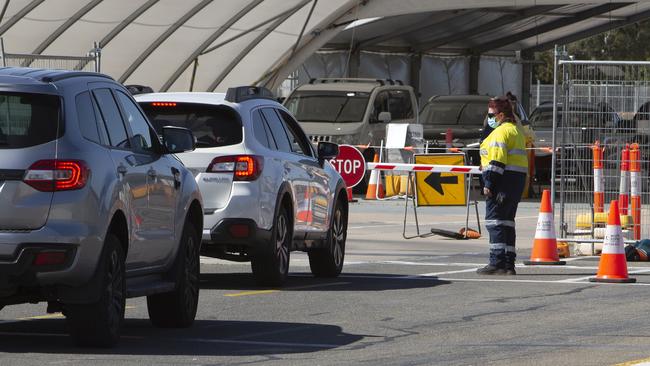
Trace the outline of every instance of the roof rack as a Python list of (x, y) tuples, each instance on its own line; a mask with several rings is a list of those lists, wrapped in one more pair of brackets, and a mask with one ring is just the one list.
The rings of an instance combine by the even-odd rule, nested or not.
[(309, 80), (309, 84), (314, 84), (319, 83), (323, 84), (328, 83), (367, 83), (378, 84), (382, 86), (387, 84), (392, 85), (405, 85), (401, 80), (385, 79), (358, 78), (313, 78)]
[(34, 80), (49, 83), (75, 77), (98, 77), (113, 80), (113, 78), (107, 75), (99, 73), (82, 71), (72, 71), (56, 69), (33, 68), (21, 67), (0, 67), (0, 76), (12, 76), (30, 78)]
[(150, 86), (140, 85), (132, 84), (134, 85), (124, 85), (126, 89), (130, 92), (131, 95), (136, 95), (141, 94), (152, 93), (154, 92), (152, 88)]
[(240, 103), (247, 100), (258, 99), (267, 99), (271, 100), (276, 101), (271, 91), (264, 87), (252, 86), (242, 86), (238, 87), (228, 88), (226, 95), (225, 100), (232, 103)]

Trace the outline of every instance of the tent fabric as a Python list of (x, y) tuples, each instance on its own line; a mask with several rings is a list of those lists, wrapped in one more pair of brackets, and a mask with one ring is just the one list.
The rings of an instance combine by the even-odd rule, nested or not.
[[(408, 52), (423, 44), (470, 31), (483, 24), (510, 14), (517, 19), (503, 26), (439, 45), (436, 49), (455, 57), (467, 55), (467, 51), (491, 44), (490, 52), (500, 51), (502, 56), (512, 56), (512, 51), (547, 45), (554, 40), (614, 24), (621, 24), (650, 17), (650, 1), (588, 0), (461, 0), (453, 2), (434, 0), (182, 0), (0, 0), (0, 32), (6, 53), (69, 56), (85, 56), (98, 41), (101, 48), (101, 71), (126, 84), (146, 84), (159, 91), (223, 91), (229, 86), (256, 83), (276, 87), (318, 50), (338, 48), (345, 49), (352, 45), (368, 52), (391, 53), (396, 48)], [(402, 75), (411, 67), (400, 57), (374, 55), (361, 62), (369, 66), (359, 73), (375, 76), (381, 70)], [(352, 21), (378, 17), (375, 22), (350, 28)], [(388, 36), (385, 41), (373, 43), (372, 38)], [(391, 39), (390, 32), (405, 33)], [(524, 37), (507, 38), (515, 33)]]

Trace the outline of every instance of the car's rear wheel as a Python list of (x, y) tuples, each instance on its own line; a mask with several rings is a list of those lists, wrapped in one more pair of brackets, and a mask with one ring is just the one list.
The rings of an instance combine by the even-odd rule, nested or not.
[(283, 205), (276, 216), (274, 222), (272, 233), (271, 241), (263, 247), (258, 249), (253, 256), (251, 262), (252, 270), (257, 283), (263, 286), (281, 286), (287, 278), (290, 258), (290, 251), (289, 249), (293, 233), (293, 223), (289, 215), (287, 207)]
[(114, 234), (109, 234), (105, 241), (104, 254), (99, 264), (102, 288), (100, 300), (92, 304), (75, 304), (66, 306), (67, 321), (71, 335), (78, 345), (85, 346), (109, 347), (118, 343), (121, 326), (124, 319), (126, 292), (125, 269), (125, 255), (119, 240)]
[(177, 265), (175, 273), (176, 287), (175, 291), (148, 296), (147, 303), (150, 320), (154, 326), (166, 328), (179, 328), (188, 327), (193, 324), (197, 311), (199, 295), (200, 265), (200, 245), (197, 232), (190, 222), (186, 222), (177, 256)]
[(311, 249), (308, 253), (310, 266), (312, 274), (317, 277), (337, 277), (342, 271), (345, 253), (345, 245), (347, 234), (347, 215), (342, 200), (338, 199), (336, 205), (326, 240), (324, 248)]

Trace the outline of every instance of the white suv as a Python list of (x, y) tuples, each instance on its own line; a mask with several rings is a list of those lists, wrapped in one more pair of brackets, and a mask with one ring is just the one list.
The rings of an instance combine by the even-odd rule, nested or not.
[(343, 180), (327, 161), (338, 155), (338, 145), (321, 141), (316, 151), (292, 115), (281, 105), (274, 100), (267, 89), (255, 87), (229, 88), (227, 95), (216, 93), (160, 93), (142, 94), (134, 96), (159, 132), (163, 126), (185, 127), (191, 130), (197, 138), (196, 151), (177, 155), (194, 175), (204, 198), (203, 255), (235, 261), (251, 261), (254, 275), (259, 284), (273, 286), (282, 285), (288, 273), (290, 250), (308, 251), (311, 270), (315, 276), (337, 276), (343, 267), (348, 213), (348, 202)]

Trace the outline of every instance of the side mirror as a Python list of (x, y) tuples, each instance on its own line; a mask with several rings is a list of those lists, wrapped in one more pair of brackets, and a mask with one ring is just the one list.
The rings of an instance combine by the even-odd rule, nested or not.
[(392, 118), (391, 113), (389, 112), (380, 112), (377, 119), (383, 123), (390, 123)]
[(339, 153), (339, 148), (337, 144), (329, 142), (324, 142), (322, 141), (318, 143), (318, 159), (321, 166), (323, 165), (325, 160), (329, 160), (333, 159), (337, 157)]
[(188, 129), (179, 127), (167, 126), (163, 127), (162, 134), (162, 139), (164, 144), (167, 149), (168, 153), (180, 153), (189, 151), (193, 151), (195, 148), (195, 139), (193, 133)]

